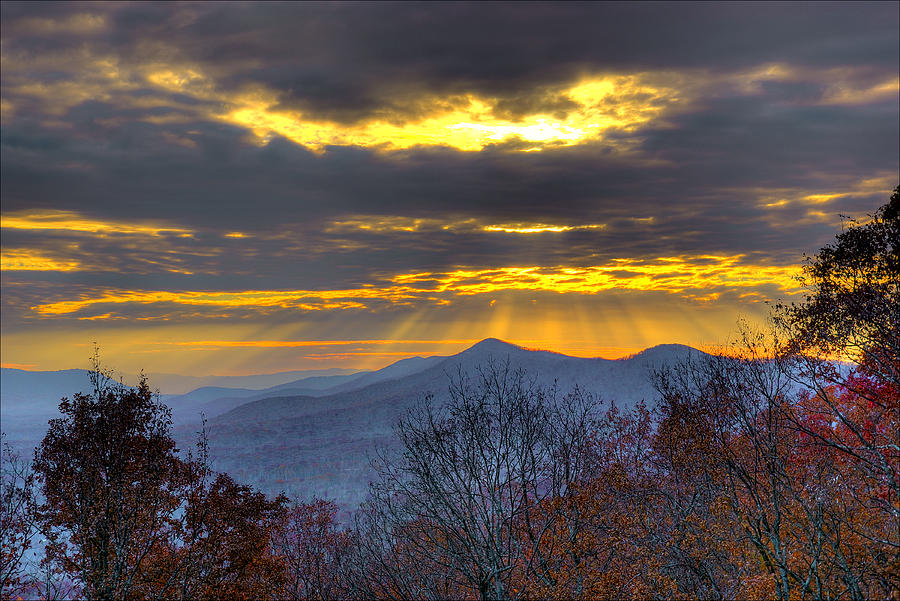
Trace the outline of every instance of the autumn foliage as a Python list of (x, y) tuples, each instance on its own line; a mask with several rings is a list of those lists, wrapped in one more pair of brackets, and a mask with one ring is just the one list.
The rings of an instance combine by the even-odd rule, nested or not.
[[(155, 400), (145, 379), (132, 388), (117, 383), (95, 364), (93, 394), (64, 399), (34, 459), (33, 468), (4, 451), (0, 525), (2, 598), (169, 599), (730, 599), (900, 599), (900, 259), (900, 195), (897, 191), (866, 225), (855, 223), (808, 264), (806, 302), (776, 308), (775, 330), (767, 335), (746, 331), (732, 353), (699, 357), (652, 374), (658, 395), (652, 410), (642, 403), (625, 411), (575, 390), (566, 394), (536, 385), (525, 373), (497, 363), (452, 379), (449, 402), (438, 404), (428, 397), (398, 422), (399, 450), (379, 453), (369, 499), (346, 524), (336, 503), (317, 499), (304, 503), (271, 498), (210, 469), (204, 432), (191, 452), (179, 454), (172, 439), (170, 411)], [(40, 564), (27, 566), (23, 557), (39, 538), (46, 552)]]

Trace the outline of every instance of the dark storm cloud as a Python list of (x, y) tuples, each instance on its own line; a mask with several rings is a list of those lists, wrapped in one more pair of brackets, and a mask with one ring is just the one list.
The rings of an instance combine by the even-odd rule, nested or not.
[[(731, 71), (775, 61), (805, 66), (870, 66), (860, 77), (896, 72), (898, 15), (893, 3), (527, 3), (445, 3), (149, 4), (3, 4), (3, 33), (8, 54), (53, 53), (85, 42), (98, 53), (109, 52), (127, 61), (174, 60), (198, 63), (211, 70), (221, 85), (234, 87), (262, 82), (278, 90), (283, 104), (323, 118), (349, 122), (382, 114), (399, 118), (415, 116), (417, 107), (409, 104), (412, 91), (448, 96), (471, 93), (508, 98), (503, 109), (515, 111), (515, 104), (533, 105), (540, 100), (542, 86), (567, 82), (584, 73), (695, 68)], [(87, 13), (102, 15), (107, 23), (86, 36), (76, 28), (62, 29), (49, 36), (35, 21)], [(550, 109), (556, 100), (546, 97)]]
[[(401, 273), (517, 265), (590, 267), (613, 259), (742, 254), (752, 264), (792, 264), (833, 236), (837, 213), (860, 215), (884, 202), (899, 168), (897, 91), (870, 95), (869, 90), (897, 75), (898, 16), (895, 4), (504, 4), (3, 4), (3, 99), (7, 102), (1, 134), (3, 214), (60, 210), (100, 222), (150, 224), (190, 230), (190, 235), (102, 234), (4, 228), (3, 247), (77, 265), (71, 272), (4, 272), (4, 323), (34, 317), (31, 306), (117, 290), (250, 290), (354, 288)], [(638, 127), (609, 130), (600, 141), (525, 153), (510, 140), (473, 153), (435, 146), (393, 151), (346, 145), (316, 153), (277, 134), (266, 145), (215, 115), (227, 101), (205, 90), (165, 90), (150, 85), (140, 67), (158, 64), (200, 69), (224, 95), (259, 84), (274, 91), (281, 106), (348, 124), (374, 118), (402, 124), (469, 93), (497, 99), (493, 114), (508, 120), (539, 111), (563, 115), (575, 108), (560, 88), (587, 74), (669, 70), (684, 87), (684, 103)], [(571, 226), (569, 231), (522, 234), (484, 231), (484, 226)], [(771, 63), (788, 65), (788, 72), (749, 80), (741, 74)], [(98, 75), (110, 56), (122, 67), (121, 80)], [(159, 313), (154, 307), (120, 308), (132, 318)], [(226, 308), (216, 316), (254, 315), (253, 309)], [(402, 219), (428, 220), (411, 230)], [(807, 196), (840, 195), (818, 201)]]
[[(604, 223), (635, 217), (655, 219), (652, 239), (615, 227), (584, 235), (621, 253), (654, 252), (654, 246), (667, 245), (667, 252), (699, 252), (706, 250), (797, 252), (796, 234), (763, 227), (770, 213), (759, 206), (760, 189), (800, 189), (815, 192), (842, 191), (866, 174), (896, 171), (898, 118), (893, 102), (857, 107), (779, 105), (777, 98), (742, 97), (713, 100), (675, 118), (664, 128), (641, 131), (643, 161), (608, 153), (602, 146), (582, 146), (522, 155), (488, 150), (476, 154), (437, 149), (388, 154), (353, 148), (334, 148), (321, 157), (281, 138), (262, 148), (244, 143), (245, 132), (236, 127), (198, 122), (171, 126), (125, 122), (109, 129), (94, 124), (90, 115), (117, 115), (114, 108), (94, 103), (77, 107), (74, 130), (40, 130), (28, 121), (3, 127), (3, 211), (63, 209), (109, 219), (168, 220), (189, 228), (217, 231), (242, 230), (266, 234), (285, 224), (296, 225), (313, 251), (310, 232), (318, 236), (327, 221), (349, 214), (444, 218), (477, 217), (485, 223), (524, 221), (567, 224)], [(474, 255), (517, 255), (516, 240), (505, 239), (489, 246), (482, 236), (463, 245), (436, 245), (452, 260), (467, 261)], [(387, 242), (401, 257), (406, 250), (399, 235), (361, 239), (369, 249)], [(867, 204), (825, 207), (833, 213), (870, 209), (878, 199), (863, 198)], [(194, 147), (175, 144), (165, 135), (189, 137)], [(808, 227), (827, 234), (831, 224), (813, 224)], [(736, 231), (753, 229), (755, 237), (735, 236)], [(417, 242), (434, 249), (435, 236)], [(785, 209), (790, 216), (804, 208), (798, 205)], [(535, 241), (518, 237), (525, 246)]]

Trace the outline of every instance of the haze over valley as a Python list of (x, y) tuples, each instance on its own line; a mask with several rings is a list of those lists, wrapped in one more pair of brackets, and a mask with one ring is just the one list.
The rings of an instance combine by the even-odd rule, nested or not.
[[(378, 449), (394, 449), (393, 426), (405, 412), (430, 394), (438, 404), (447, 401), (450, 382), (462, 375), (473, 377), (491, 364), (523, 371), (541, 387), (556, 387), (558, 397), (564, 397), (575, 387), (626, 412), (641, 400), (652, 408), (657, 394), (650, 379), (653, 371), (705, 354), (684, 345), (659, 345), (624, 359), (582, 358), (552, 352), (530, 350), (495, 339), (486, 339), (456, 355), (406, 358), (377, 371), (349, 373), (339, 369), (279, 373), (238, 378), (203, 379), (219, 386), (201, 386), (183, 395), (161, 393), (160, 399), (171, 408), (179, 448), (186, 450), (194, 446), (202, 415), (206, 417), (213, 467), (274, 496), (283, 491), (293, 497), (339, 499), (343, 509), (352, 510), (364, 499), (373, 476), (368, 463)], [(0, 392), (0, 415), (9, 442), (26, 454), (43, 438), (48, 419), (61, 417), (56, 409), (61, 397), (92, 389), (86, 370), (76, 369), (57, 372), (32, 372), (3, 368)], [(162, 377), (161, 381), (176, 389), (182, 382)], [(224, 384), (256, 386), (261, 388), (228, 387)]]

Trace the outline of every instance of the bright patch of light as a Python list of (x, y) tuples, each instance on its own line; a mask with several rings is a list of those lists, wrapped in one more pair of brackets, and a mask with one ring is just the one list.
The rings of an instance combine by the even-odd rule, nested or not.
[(596, 224), (572, 226), (541, 224), (506, 224), (502, 225), (494, 225), (484, 226), (483, 230), (487, 232), (498, 232), (524, 234), (552, 232), (563, 232), (583, 230), (596, 230), (605, 229), (606, 224)]
[(81, 268), (78, 262), (54, 259), (26, 249), (11, 249), (0, 252), (0, 269), (7, 271), (75, 271)]
[(403, 274), (359, 288), (330, 290), (168, 291), (111, 290), (96, 296), (43, 304), (31, 308), (38, 313), (47, 316), (75, 314), (96, 305), (102, 308), (118, 305), (175, 305), (226, 309), (243, 308), (321, 311), (374, 308), (378, 303), (399, 304), (445, 305), (460, 297), (509, 291), (544, 291), (562, 294), (595, 294), (608, 290), (656, 291), (680, 295), (698, 301), (714, 301), (723, 290), (747, 290), (771, 284), (787, 292), (796, 290), (799, 267), (748, 264), (742, 262), (743, 255), (725, 256), (704, 255), (693, 257), (662, 257), (646, 260), (620, 258), (601, 266), (579, 267), (560, 266), (554, 267), (500, 267), (492, 269), (462, 269), (445, 272), (422, 272)]
[(193, 235), (193, 231), (187, 229), (149, 224), (143, 224), (96, 220), (80, 216), (76, 213), (63, 211), (52, 212), (23, 212), (6, 214), (0, 217), (0, 227), (7, 229), (32, 230), (50, 230), (91, 233), (100, 235), (111, 234), (133, 234), (154, 236), (171, 235), (186, 237)]
[(247, 128), (259, 144), (266, 144), (274, 136), (281, 136), (317, 152), (323, 152), (327, 146), (357, 146), (399, 150), (420, 146), (447, 146), (463, 151), (479, 151), (490, 145), (518, 141), (529, 144), (519, 150), (526, 152), (538, 151), (551, 146), (566, 146), (601, 140), (609, 130), (632, 131), (656, 118), (668, 107), (679, 101), (675, 88), (649, 82), (654, 78), (647, 74), (599, 77), (555, 90), (551, 94), (572, 104), (572, 108), (563, 115), (538, 112), (513, 119), (498, 116), (499, 99), (478, 97), (472, 94), (452, 99), (436, 97), (417, 99), (416, 106), (426, 106), (423, 117), (409, 120), (398, 114), (398, 120), (379, 118), (355, 124), (344, 124), (316, 119), (301, 112), (281, 109), (277, 93), (260, 88), (248, 93), (226, 96), (213, 92), (210, 82), (193, 70), (175, 71), (166, 69), (147, 76), (151, 83), (167, 90), (181, 92), (188, 90), (231, 107), (214, 117)]

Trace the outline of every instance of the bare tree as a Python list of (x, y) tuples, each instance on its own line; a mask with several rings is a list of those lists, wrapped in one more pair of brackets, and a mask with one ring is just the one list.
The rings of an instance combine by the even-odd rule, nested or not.
[(788, 445), (782, 438), (783, 417), (779, 409), (789, 381), (776, 365), (770, 365), (757, 357), (739, 358), (722, 355), (684, 363), (656, 374), (656, 386), (662, 398), (661, 408), (668, 413), (685, 412), (704, 417), (708, 422), (704, 424), (713, 438), (713, 447), (708, 451), (717, 455), (719, 465), (724, 467), (731, 508), (746, 540), (755, 548), (764, 565), (775, 581), (776, 597), (788, 600), (793, 582), (789, 562), (793, 543), (785, 538), (784, 524), (789, 482), (786, 476), (784, 458)]
[(273, 537), (275, 552), (281, 559), (286, 573), (284, 598), (293, 601), (308, 600), (312, 601), (336, 599), (346, 595), (340, 583), (340, 569), (346, 555), (350, 538), (349, 533), (339, 529), (336, 517), (338, 509), (336, 503), (315, 498), (311, 503), (294, 503), (286, 510), (282, 521)]
[(473, 594), (483, 599), (511, 599), (526, 595), (529, 578), (552, 579), (541, 545), (556, 517), (546, 512), (548, 498), (564, 496), (583, 468), (585, 438), (589, 432), (594, 400), (577, 390), (563, 398), (527, 379), (523, 371), (492, 363), (472, 377), (460, 373), (450, 384), (450, 401), (441, 406), (429, 397), (407, 413), (395, 429), (403, 450), (398, 454), (382, 454), (375, 463), (379, 476), (357, 523), (357, 536), (366, 542), (369, 562), (378, 566), (366, 585), (372, 594), (405, 598)]
[(29, 464), (23, 460), (4, 440), (0, 449), (0, 599), (10, 599), (19, 594), (29, 586), (28, 568), (25, 561), (26, 554), (31, 547), (32, 539), (37, 533), (34, 475)]

